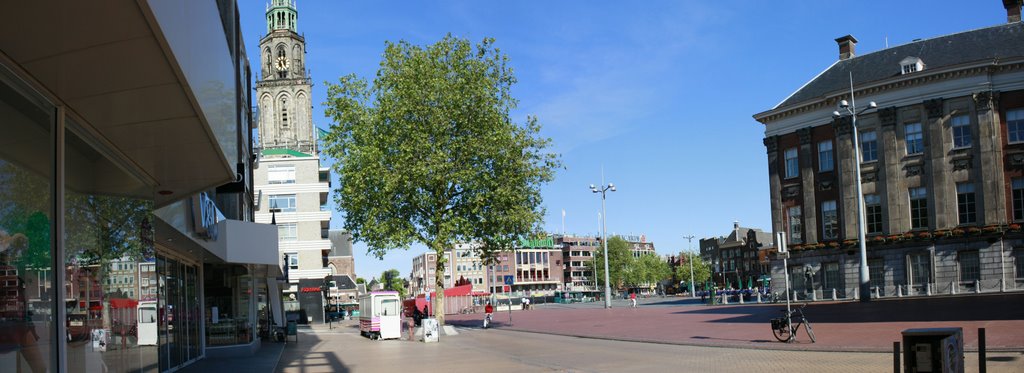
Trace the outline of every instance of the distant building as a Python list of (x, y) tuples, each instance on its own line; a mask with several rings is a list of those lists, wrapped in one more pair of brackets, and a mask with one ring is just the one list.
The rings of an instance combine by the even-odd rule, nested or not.
[[(461, 279), (468, 281), (476, 292), (504, 292), (505, 276), (512, 276), (513, 284), (509, 290), (515, 293), (549, 294), (562, 288), (563, 271), (562, 250), (556, 246), (552, 238), (531, 240), (522, 239), (519, 246), (512, 252), (497, 253), (495, 266), (485, 266), (477, 251), (474, 250), (475, 244), (457, 243), (454, 248), (446, 250), (444, 254), (447, 258), (444, 279), (444, 288), (451, 288)], [(410, 276), (410, 293), (414, 295), (432, 292), (436, 290), (436, 254), (428, 252), (413, 258)]]
[[(849, 35), (838, 38), (838, 59), (807, 82), (771, 109), (753, 116), (764, 125), (771, 201), (772, 231), (784, 233), (792, 255), (788, 270), (794, 287), (804, 293), (830, 294), (834, 289), (841, 298), (858, 297), (861, 261), (858, 248), (857, 162), (861, 174), (870, 288), (881, 297), (999, 291), (1024, 283), (1024, 160), (1024, 33), (1020, 0), (987, 1), (970, 5), (994, 6), (999, 3), (1006, 9), (1007, 23), (910, 42), (861, 55), (855, 53), (857, 39)], [(857, 116), (855, 135), (850, 116), (832, 117), (835, 110), (846, 113), (840, 102), (855, 103), (860, 112), (873, 100), (879, 107)], [(772, 277), (780, 284), (784, 276), (781, 261), (773, 262)], [(860, 154), (854, 153), (854, 134), (859, 140)]]
[(564, 260), (563, 271), (563, 277), (564, 285), (562, 290), (583, 292), (592, 294), (603, 293), (602, 286), (597, 286), (592, 269), (588, 268), (586, 263), (593, 261), (596, 251), (602, 249), (600, 238), (592, 236), (562, 235), (554, 235), (555, 244), (561, 248)]
[(711, 266), (712, 278), (716, 285), (723, 286), (727, 283), (735, 288), (745, 288), (752, 282), (757, 286), (756, 281), (763, 275), (769, 273), (769, 269), (760, 262), (759, 253), (764, 247), (772, 246), (772, 235), (759, 229), (741, 227), (738, 222), (734, 222), (732, 231), (726, 236), (713, 237), (700, 239), (699, 244), (701, 258)]
[(357, 294), (354, 282), (357, 277), (355, 271), (355, 267), (352, 246), (352, 239), (351, 234), (343, 230), (330, 230), (328, 234), (331, 244), (331, 248), (328, 255), (328, 269), (333, 279), (334, 283), (329, 290), (329, 298), (332, 303), (352, 303), (357, 302)]

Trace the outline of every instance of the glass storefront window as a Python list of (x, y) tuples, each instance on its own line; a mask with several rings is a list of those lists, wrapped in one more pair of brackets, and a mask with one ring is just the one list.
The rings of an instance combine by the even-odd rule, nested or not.
[(140, 320), (153, 321), (156, 310), (152, 299), (145, 296), (149, 288), (140, 286), (151, 281), (150, 265), (154, 253), (151, 198), (136, 191), (145, 189), (133, 178), (122, 172), (81, 136), (73, 123), (69, 123), (65, 138), (65, 217), (65, 306), (68, 322), (67, 371), (73, 372), (116, 371), (157, 371), (156, 342), (152, 322), (140, 323)]
[(234, 264), (207, 264), (203, 266), (207, 277), (204, 283), (206, 315), (206, 344), (212, 347), (250, 343), (253, 339), (253, 328), (254, 322), (250, 308), (254, 304), (251, 300), (253, 286), (251, 277), (246, 266)]
[(54, 107), (33, 98), (24, 87), (16, 86), (0, 67), (0, 134), (0, 200), (0, 372), (41, 372), (54, 370), (56, 366), (55, 350), (51, 348), (57, 337), (53, 321), (56, 316), (54, 286), (52, 225), (54, 206), (52, 200), (54, 149), (51, 141), (54, 122)]

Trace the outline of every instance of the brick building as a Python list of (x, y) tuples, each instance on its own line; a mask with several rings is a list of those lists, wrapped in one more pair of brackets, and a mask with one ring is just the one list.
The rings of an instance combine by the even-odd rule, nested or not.
[(741, 227), (738, 222), (734, 222), (733, 228), (728, 235), (701, 239), (699, 240), (700, 257), (711, 266), (712, 279), (718, 286), (724, 286), (727, 282), (735, 288), (742, 288), (747, 286), (750, 282), (769, 272), (769, 268), (759, 262), (759, 254), (762, 249), (772, 246), (772, 238), (770, 233), (764, 232), (760, 229)]

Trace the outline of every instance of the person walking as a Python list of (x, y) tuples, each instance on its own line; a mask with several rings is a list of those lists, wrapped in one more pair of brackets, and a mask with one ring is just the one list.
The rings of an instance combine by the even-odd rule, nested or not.
[(631, 306), (632, 308), (636, 308), (637, 307), (636, 294), (637, 293), (634, 292), (630, 293)]

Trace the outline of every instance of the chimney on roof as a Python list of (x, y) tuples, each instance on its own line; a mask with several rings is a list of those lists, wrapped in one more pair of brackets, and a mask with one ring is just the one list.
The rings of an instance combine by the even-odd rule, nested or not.
[(855, 46), (857, 42), (857, 39), (851, 35), (847, 35), (834, 40), (838, 43), (839, 49), (839, 60), (845, 60), (851, 58), (855, 55)]
[(1004, 8), (1006, 9), (1007, 15), (1007, 23), (1021, 22), (1021, 16), (1022, 0), (1002, 0)]

